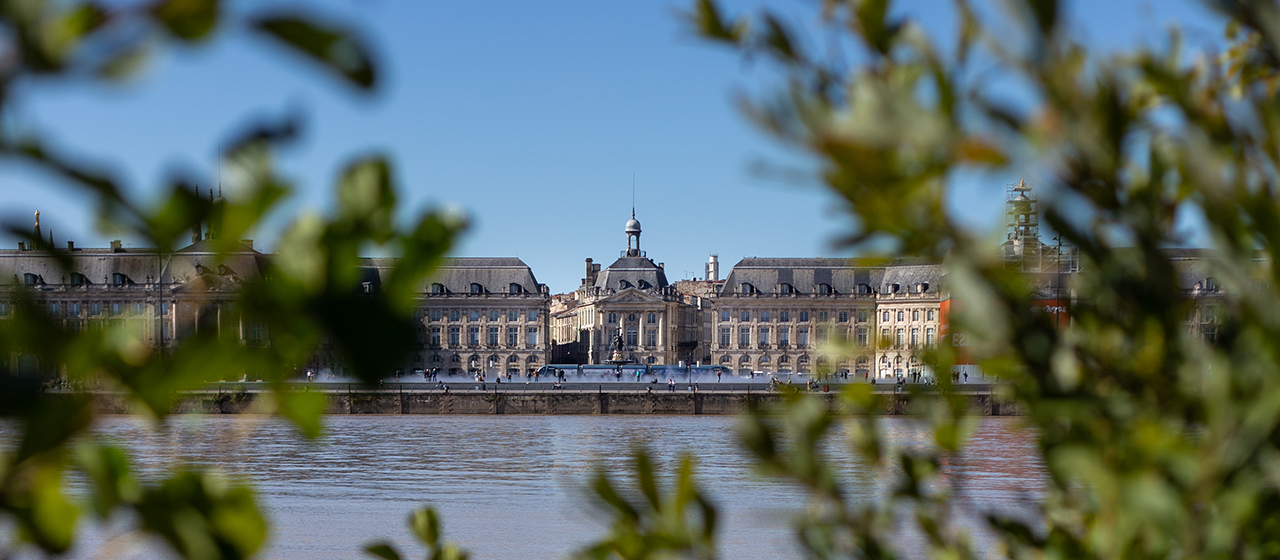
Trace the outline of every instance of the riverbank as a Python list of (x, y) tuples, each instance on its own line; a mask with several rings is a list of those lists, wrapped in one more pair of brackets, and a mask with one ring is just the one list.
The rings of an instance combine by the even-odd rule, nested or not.
[[(593, 385), (560, 389), (527, 389), (511, 384), (504, 390), (491, 384), (486, 389), (445, 390), (420, 388), (364, 389), (351, 387), (307, 390), (326, 395), (326, 413), (333, 415), (643, 415), (733, 415), (779, 403), (784, 396), (778, 392), (708, 390), (673, 392), (665, 390), (634, 390)], [(263, 392), (256, 390), (222, 389), (184, 393), (175, 403), (172, 412), (195, 414), (242, 414), (255, 412), (254, 401)], [(1009, 416), (1022, 414), (1016, 404), (1002, 401), (989, 391), (974, 388), (964, 394), (972, 414), (986, 416)], [(927, 406), (933, 395), (897, 393), (887, 386), (881, 390), (885, 415), (906, 415), (918, 413), (921, 406)], [(130, 414), (136, 409), (123, 393), (98, 392), (91, 394), (94, 409), (100, 414)], [(811, 393), (811, 398), (822, 399), (836, 412), (848, 413), (834, 391)]]

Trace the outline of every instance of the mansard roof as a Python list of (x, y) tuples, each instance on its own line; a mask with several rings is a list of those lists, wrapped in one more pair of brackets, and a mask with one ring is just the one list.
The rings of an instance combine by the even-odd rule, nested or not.
[[(454, 257), (443, 259), (437, 270), (421, 283), (418, 291), (430, 294), (433, 283), (443, 285), (445, 293), (465, 294), (471, 292), (471, 284), (480, 284), (486, 293), (510, 293), (510, 286), (517, 283), (523, 292), (537, 294), (541, 289), (530, 267), (520, 259), (515, 257)], [(397, 259), (391, 258), (371, 258), (365, 260), (367, 266), (378, 270), (380, 275), (388, 274)]]
[(621, 257), (599, 274), (594, 285), (605, 291), (610, 290), (621, 291), (629, 287), (641, 289), (659, 289), (668, 287), (668, 282), (663, 269), (655, 264), (652, 260), (645, 257)]
[(116, 274), (124, 274), (128, 282), (140, 284), (148, 281), (166, 283), (186, 283), (212, 275), (221, 282), (255, 276), (261, 273), (264, 255), (245, 246), (242, 251), (218, 255), (209, 248), (205, 251), (185, 251), (162, 253), (153, 247), (137, 248), (90, 248), (58, 251), (58, 255), (69, 263), (69, 267), (64, 270), (58, 259), (45, 250), (0, 250), (0, 284), (11, 282), (15, 278), (22, 282), (27, 274), (37, 274), (46, 285), (75, 284), (74, 274), (82, 275), (89, 284), (114, 284)]
[(917, 258), (881, 259), (814, 258), (753, 258), (743, 259), (732, 268), (720, 290), (721, 295), (743, 293), (743, 284), (750, 284), (757, 293), (778, 293), (787, 284), (797, 293), (818, 293), (824, 283), (836, 294), (879, 293), (895, 283), (915, 289), (917, 285), (928, 284), (928, 291), (937, 292), (941, 266)]

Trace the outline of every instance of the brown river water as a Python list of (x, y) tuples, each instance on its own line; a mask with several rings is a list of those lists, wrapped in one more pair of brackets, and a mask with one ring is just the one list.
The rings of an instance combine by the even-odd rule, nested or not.
[[(381, 539), (392, 539), (413, 557), (422, 557), (404, 523), (409, 512), (424, 503), (436, 506), (442, 515), (445, 538), (460, 544), (476, 559), (561, 559), (607, 532), (607, 518), (588, 500), (584, 486), (594, 466), (602, 464), (624, 474), (632, 445), (645, 444), (663, 473), (673, 470), (683, 452), (696, 457), (698, 479), (719, 508), (721, 521), (718, 539), (722, 559), (801, 558), (791, 522), (804, 506), (804, 494), (795, 486), (758, 477), (735, 441), (733, 418), (692, 416), (337, 416), (326, 418), (326, 435), (315, 441), (304, 440), (289, 424), (277, 419), (239, 414), (235, 416), (174, 416), (159, 430), (133, 417), (106, 417), (94, 429), (129, 448), (144, 476), (157, 476), (175, 462), (214, 467), (254, 483), (272, 527), (271, 538), (259, 558), (313, 560), (362, 558), (362, 544)], [(1028, 511), (1043, 487), (1044, 472), (1030, 432), (1019, 427), (1018, 418), (982, 417), (964, 455), (949, 458), (944, 473), (973, 511), (997, 510), (1015, 514)], [(87, 524), (72, 559), (166, 557), (165, 546), (129, 533), (127, 518), (108, 524)], [(879, 475), (855, 459), (838, 436), (826, 448), (839, 466), (856, 500), (880, 499), (889, 488), (891, 475)], [(887, 441), (897, 446), (928, 446), (927, 433), (908, 418), (884, 418)], [(0, 425), (0, 441), (8, 447), (17, 433), (12, 425)], [(903, 547), (913, 548), (909, 534)]]

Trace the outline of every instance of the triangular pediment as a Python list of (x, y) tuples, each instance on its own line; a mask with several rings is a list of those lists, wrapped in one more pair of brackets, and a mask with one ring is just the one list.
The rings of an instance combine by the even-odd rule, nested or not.
[(634, 288), (628, 288), (605, 299), (603, 302), (612, 303), (660, 303), (662, 299)]

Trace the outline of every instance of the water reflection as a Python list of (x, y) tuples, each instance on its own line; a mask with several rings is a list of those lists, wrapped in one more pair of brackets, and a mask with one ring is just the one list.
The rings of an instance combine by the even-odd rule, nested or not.
[[(303, 441), (289, 425), (276, 419), (246, 416), (176, 416), (161, 430), (133, 417), (101, 418), (96, 431), (129, 447), (145, 476), (157, 476), (175, 462), (217, 467), (233, 475), (251, 479), (257, 486), (275, 531), (264, 558), (313, 560), (360, 557), (359, 546), (375, 538), (390, 538), (413, 549), (404, 521), (409, 511), (423, 502), (435, 504), (442, 512), (446, 537), (464, 544), (478, 559), (559, 559), (607, 529), (581, 487), (597, 463), (622, 473), (632, 444), (646, 443), (661, 471), (671, 472), (683, 451), (697, 456), (699, 477), (722, 510), (721, 547), (725, 558), (781, 558), (798, 556), (789, 521), (803, 506), (803, 495), (793, 486), (756, 478), (732, 434), (733, 418), (678, 416), (426, 416), (328, 417), (326, 435), (318, 441)], [(1009, 418), (982, 418), (965, 456), (949, 458), (944, 473), (977, 508), (1017, 509), (1036, 499), (1044, 474), (1032, 439)], [(833, 438), (828, 447), (860, 500), (882, 495), (889, 485), (885, 478), (852, 458), (841, 438)], [(891, 445), (929, 446), (926, 434), (909, 419), (889, 418), (884, 425)], [(118, 527), (93, 527), (73, 558), (88, 558), (123, 531)], [(111, 557), (155, 558), (161, 548), (129, 538), (130, 547), (112, 549)], [(9, 446), (16, 430), (6, 425), (0, 434)]]

